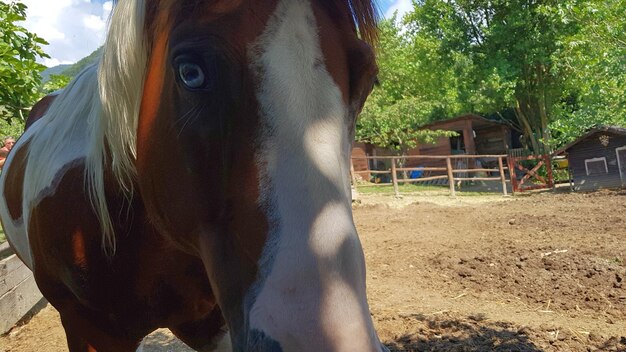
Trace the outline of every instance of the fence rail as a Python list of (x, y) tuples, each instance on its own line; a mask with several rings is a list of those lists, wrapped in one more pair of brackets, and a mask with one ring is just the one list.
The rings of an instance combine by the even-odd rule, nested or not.
[[(379, 175), (383, 175), (390, 174), (392, 182), (378, 183), (367, 186), (392, 185), (397, 196), (399, 195), (399, 184), (425, 182), (439, 180), (447, 180), (450, 190), (450, 195), (455, 197), (456, 193), (455, 183), (465, 181), (500, 181), (503, 194), (508, 196), (507, 183), (511, 181), (511, 175), (508, 164), (505, 160), (509, 157), (506, 155), (451, 155), (435, 156), (430, 155), (426, 156), (376, 156), (354, 157), (351, 160), (389, 160), (391, 164), (389, 169), (385, 170), (371, 170), (353, 171), (353, 180), (356, 175), (370, 174)], [(432, 167), (428, 166), (422, 167), (398, 167), (398, 161), (406, 162), (413, 159), (433, 161), (445, 161), (445, 167)], [(497, 159), (497, 168), (479, 167), (469, 167), (476, 164), (478, 159)], [(398, 178), (399, 171), (403, 173), (417, 171), (425, 173), (423, 177), (413, 178)], [(455, 169), (453, 166), (453, 160), (458, 160), (463, 159), (468, 160), (468, 165)], [(477, 173), (496, 173), (498, 176), (474, 177), (467, 177), (471, 174)], [(436, 175), (429, 175), (430, 172), (441, 172), (446, 174)], [(506, 177), (506, 171), (509, 171), (509, 178)]]

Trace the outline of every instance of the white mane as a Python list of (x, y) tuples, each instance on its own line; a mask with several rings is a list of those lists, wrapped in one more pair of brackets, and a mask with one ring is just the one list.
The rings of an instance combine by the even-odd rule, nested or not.
[[(143, 89), (148, 53), (144, 39), (145, 0), (121, 0), (114, 8), (106, 41), (99, 62), (87, 68), (76, 77), (55, 100), (46, 114), (46, 118), (39, 121), (41, 125), (30, 141), (28, 176), (30, 182), (25, 187), (25, 196), (35, 202), (51, 190), (45, 191), (50, 186), (50, 173), (54, 170), (53, 180), (68, 167), (64, 164), (59, 165), (59, 161), (74, 162), (83, 158), (85, 163), (85, 183), (94, 209), (99, 218), (103, 234), (102, 241), (103, 248), (110, 253), (115, 252), (115, 236), (105, 197), (104, 168), (109, 162), (115, 178), (128, 197), (132, 196), (133, 180), (135, 176), (136, 140), (137, 123)], [(60, 154), (66, 156), (59, 159)]]

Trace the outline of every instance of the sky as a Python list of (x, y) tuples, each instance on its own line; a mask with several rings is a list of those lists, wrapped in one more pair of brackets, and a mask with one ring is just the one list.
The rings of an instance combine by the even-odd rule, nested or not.
[[(60, 64), (71, 64), (90, 54), (104, 42), (107, 23), (112, 7), (112, 0), (21, 0), (27, 7), (27, 18), (23, 25), (28, 30), (35, 33), (46, 40), (49, 44), (42, 49), (51, 57), (38, 60), (49, 68)], [(377, 0), (378, 5), (384, 17), (391, 17), (396, 10), (400, 16), (412, 9), (412, 0)]]

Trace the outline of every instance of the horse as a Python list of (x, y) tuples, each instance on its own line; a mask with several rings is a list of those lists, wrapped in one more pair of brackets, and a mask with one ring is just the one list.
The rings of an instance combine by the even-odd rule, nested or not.
[(97, 63), (85, 69), (37, 115), (12, 150), (0, 178), (0, 218), (11, 246), (34, 274), (39, 289), (60, 314), (70, 351), (135, 351), (144, 337), (158, 327), (166, 327), (194, 350), (207, 351), (223, 348), (239, 351), (386, 351), (374, 328), (367, 300), (365, 259), (352, 216), (349, 176), (349, 159), (356, 118), (372, 88), (377, 72), (374, 50), (377, 16), (372, 0), (119, 0), (114, 7), (103, 52)]
[(52, 93), (48, 94), (35, 103), (31, 108), (27, 117), (24, 128), (27, 129), (35, 122), (39, 119), (44, 116), (47, 111), (56, 98), (62, 91), (57, 91)]

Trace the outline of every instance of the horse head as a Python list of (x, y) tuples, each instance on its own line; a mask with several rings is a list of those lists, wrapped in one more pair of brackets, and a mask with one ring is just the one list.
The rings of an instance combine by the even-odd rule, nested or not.
[(234, 350), (254, 351), (379, 351), (383, 349), (375, 332), (366, 299), (365, 266), (362, 248), (352, 219), (349, 177), (349, 161), (356, 117), (371, 90), (377, 70), (371, 45), (375, 24), (374, 8), (369, 0), (314, 1), (310, 0), (236, 1), (164, 0), (146, 1), (143, 10), (146, 63), (145, 76), (136, 125), (136, 181), (151, 222), (165, 236), (185, 250), (200, 257), (231, 332)]

